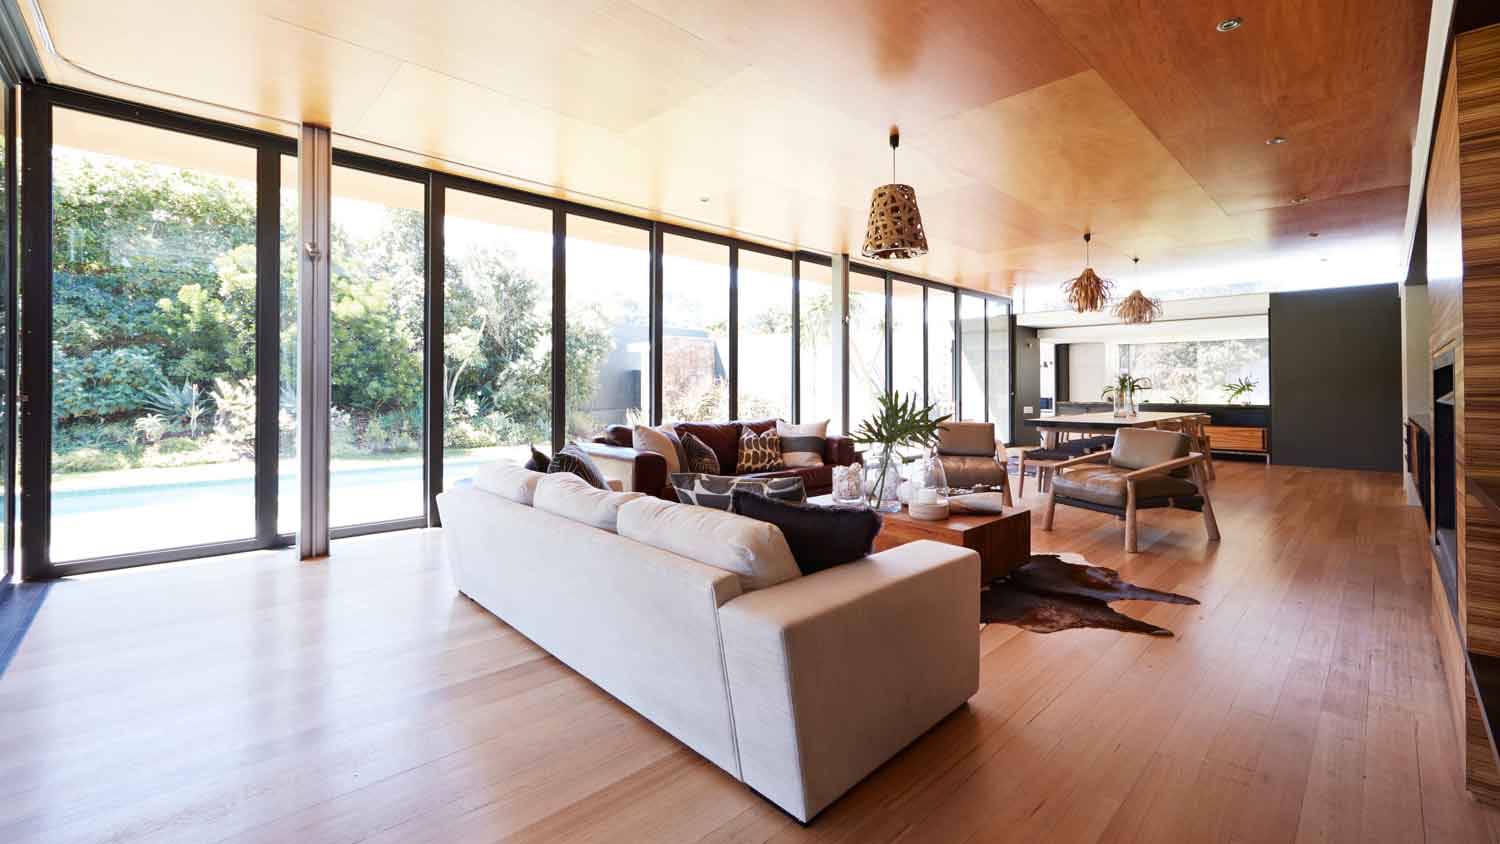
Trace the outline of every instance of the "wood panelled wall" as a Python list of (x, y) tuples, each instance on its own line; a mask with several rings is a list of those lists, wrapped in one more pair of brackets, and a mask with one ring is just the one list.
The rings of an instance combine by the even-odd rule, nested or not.
[(1454, 703), (1464, 702), (1457, 727), (1465, 738), (1466, 782), (1478, 800), (1500, 806), (1500, 772), (1462, 651), (1500, 657), (1500, 518), (1467, 489), (1470, 478), (1500, 481), (1500, 25), (1460, 34), (1452, 51), (1429, 171), (1427, 193), (1429, 302), (1431, 307), (1430, 348), (1434, 354), (1450, 349), (1455, 352), (1455, 406), (1459, 608), (1459, 630), (1455, 630), (1441, 598), (1435, 598), (1433, 623), (1443, 644), (1442, 653)]

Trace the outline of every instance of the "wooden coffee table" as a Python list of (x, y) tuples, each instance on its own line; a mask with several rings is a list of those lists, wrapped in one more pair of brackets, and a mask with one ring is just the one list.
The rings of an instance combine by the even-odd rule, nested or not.
[[(913, 518), (905, 508), (897, 513), (883, 513), (883, 526), (875, 541), (875, 550), (881, 551), (911, 542), (926, 539), (969, 548), (978, 552), (981, 560), (981, 583), (986, 583), (1004, 576), (1030, 559), (1030, 513), (1028, 509), (1006, 508), (1004, 512), (995, 514), (961, 513), (936, 521)], [(827, 506), (834, 504), (831, 494), (809, 498), (809, 503)]]

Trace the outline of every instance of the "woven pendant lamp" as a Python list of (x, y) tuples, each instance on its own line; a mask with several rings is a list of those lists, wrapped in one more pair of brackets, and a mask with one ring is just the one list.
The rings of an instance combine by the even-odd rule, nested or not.
[(1069, 306), (1077, 313), (1095, 312), (1103, 309), (1107, 303), (1114, 283), (1100, 276), (1089, 265), (1089, 246), (1091, 239), (1091, 233), (1084, 233), (1083, 238), (1085, 245), (1085, 268), (1078, 276), (1063, 283), (1062, 289)]
[[(1145, 296), (1140, 289), (1136, 289), (1128, 296), (1117, 303), (1113, 309), (1113, 314), (1125, 324), (1148, 324), (1161, 316), (1163, 312), (1162, 304), (1159, 299)], [(1138, 267), (1139, 257), (1133, 258), (1133, 264)]]
[(892, 183), (878, 187), (873, 191), (862, 254), (868, 258), (901, 259), (916, 257), (928, 253), (928, 245), (914, 189), (910, 185), (895, 183), (895, 151), (899, 145), (899, 130), (893, 127), (889, 137), (892, 154)]

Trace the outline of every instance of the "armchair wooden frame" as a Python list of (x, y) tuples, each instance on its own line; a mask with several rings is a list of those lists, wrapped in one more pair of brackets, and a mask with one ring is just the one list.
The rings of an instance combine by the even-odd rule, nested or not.
[[(1126, 488), (1126, 497), (1123, 509), (1065, 497), (1064, 503), (1113, 515), (1125, 521), (1125, 549), (1127, 553), (1138, 553), (1137, 511), (1141, 509), (1179, 506), (1173, 498), (1138, 499), (1136, 484), (1143, 479), (1165, 475), (1183, 468), (1189, 469), (1199, 500), (1209, 541), (1219, 541), (1221, 537), (1207, 487), (1206, 457), (1202, 452), (1192, 452), (1186, 456), (1139, 469), (1122, 473)], [(1090, 463), (1106, 463), (1112, 455), (1109, 451), (1089, 454), (1060, 463), (1053, 467), (1054, 472), (1060, 473), (1069, 467)], [(1050, 487), (1043, 519), (1043, 530), (1052, 531), (1057, 497), (1055, 487)]]

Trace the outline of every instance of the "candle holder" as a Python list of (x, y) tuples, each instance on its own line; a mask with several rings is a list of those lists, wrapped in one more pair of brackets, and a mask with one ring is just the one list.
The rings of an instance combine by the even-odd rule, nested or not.
[(909, 512), (913, 518), (927, 520), (940, 520), (948, 518), (950, 514), (950, 506), (946, 492), (948, 485), (945, 471), (940, 458), (933, 450), (929, 449), (918, 463), (911, 479), (911, 490), (909, 496)]

